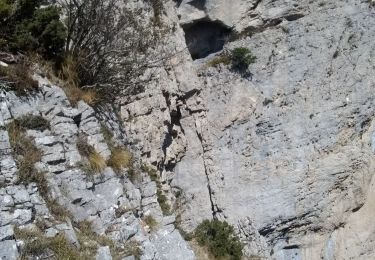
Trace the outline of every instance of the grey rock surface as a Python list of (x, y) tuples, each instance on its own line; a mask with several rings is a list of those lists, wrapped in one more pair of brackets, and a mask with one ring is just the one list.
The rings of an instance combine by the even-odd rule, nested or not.
[(18, 259), (19, 255), (17, 245), (15, 241), (13, 240), (8, 240), (0, 242), (0, 258), (4, 260), (13, 260)]
[(111, 255), (109, 246), (105, 246), (107, 247), (102, 247), (98, 248), (98, 251), (96, 256), (96, 260), (112, 260), (112, 256)]
[[(218, 56), (212, 55), (203, 60), (191, 61), (188, 53), (183, 52), (167, 73), (159, 72), (159, 89), (152, 85), (142, 94), (122, 108), (123, 119), (131, 121), (126, 127), (129, 134), (140, 142), (138, 146), (149, 162), (162, 168), (161, 178), (169, 184), (170, 200), (179, 202), (183, 228), (190, 231), (204, 219), (215, 217), (226, 220), (236, 226), (238, 233), (246, 244), (244, 251), (247, 255), (275, 259), (371, 259), (375, 257), (373, 238), (375, 230), (366, 220), (372, 214), (371, 197), (374, 168), (374, 82), (373, 78), (374, 58), (374, 9), (365, 1), (352, 0), (315, 2), (307, 1), (231, 1), (209, 0), (202, 2), (186, 0), (178, 3), (177, 12), (180, 17), (179, 23), (186, 28), (202, 20), (221, 23), (236, 32), (238, 37), (225, 45), (225, 49), (248, 47), (258, 60), (248, 68), (252, 77), (245, 78), (223, 65), (211, 69), (207, 64)], [(176, 46), (184, 45), (183, 33), (176, 31), (173, 39)]]

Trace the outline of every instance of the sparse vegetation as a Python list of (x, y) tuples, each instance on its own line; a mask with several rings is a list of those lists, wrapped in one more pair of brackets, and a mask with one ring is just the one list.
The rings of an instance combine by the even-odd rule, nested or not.
[(15, 157), (18, 169), (17, 178), (18, 176), (18, 183), (28, 184), (35, 181), (39, 186), (40, 192), (46, 192), (47, 186), (45, 179), (42, 173), (38, 172), (35, 168), (34, 164), (41, 160), (41, 153), (36, 147), (32, 139), (26, 136), (25, 129), (21, 124), (22, 120), (15, 120), (8, 124), (6, 128), (8, 132), (9, 138), (13, 153)]
[(110, 129), (103, 124), (101, 126), (101, 130), (103, 137), (111, 151), (111, 155), (107, 162), (107, 165), (111, 167), (117, 174), (121, 174), (121, 172), (124, 168), (128, 168), (128, 171), (131, 179), (136, 176), (131, 176), (136, 174), (136, 172), (133, 166), (134, 163), (133, 158), (133, 154), (127, 149), (125, 147), (117, 146), (113, 140), (113, 134)]
[(94, 174), (102, 172), (106, 167), (107, 166), (106, 162), (102, 156), (96, 151), (94, 147), (88, 144), (86, 138), (82, 136), (79, 136), (79, 137), (76, 144), (80, 155), (86, 158), (88, 162), (88, 164), (84, 164), (82, 168), (85, 169), (88, 174)]
[(158, 224), (158, 222), (150, 215), (148, 215), (144, 217), (143, 220), (150, 228), (151, 230), (155, 230), (157, 228)]
[(130, 255), (134, 255), (135, 257), (139, 257), (142, 252), (139, 244), (133, 241), (128, 241), (124, 246), (116, 244), (115, 242), (103, 235), (99, 235), (92, 230), (92, 223), (86, 220), (85, 221), (79, 222), (77, 226), (78, 231), (77, 232), (78, 239), (81, 245), (80, 253), (86, 256), (90, 257), (90, 259), (94, 259), (96, 253), (99, 246), (109, 246), (113, 260), (118, 260), (122, 259), (126, 256)]
[(207, 65), (209, 67), (216, 67), (221, 64), (226, 65), (231, 65), (231, 69), (236, 72), (240, 73), (243, 76), (247, 76), (249, 75), (248, 66), (256, 62), (256, 58), (251, 52), (248, 48), (243, 47), (239, 47), (229, 51), (226, 51), (222, 53), (217, 57), (216, 57), (208, 62)]
[(132, 241), (128, 241), (125, 245), (126, 256), (134, 256), (136, 260), (138, 260), (140, 259), (143, 252), (141, 247), (140, 243), (134, 240), (130, 240)]
[(61, 66), (59, 73), (59, 77), (64, 80), (63, 85), (64, 90), (68, 98), (74, 107), (81, 99), (85, 102), (90, 105), (94, 105), (100, 101), (98, 94), (94, 89), (86, 89), (80, 88), (80, 81), (78, 73), (78, 69), (77, 60), (72, 57), (71, 55), (67, 55), (64, 60)]
[(35, 91), (38, 89), (38, 82), (33, 79), (30, 72), (29, 65), (25, 63), (21, 63), (6, 67), (0, 66), (0, 84), (1, 82), (0, 88), (3, 88), (7, 90), (13, 90), (18, 96), (22, 96)]
[(111, 155), (107, 163), (109, 167), (110, 165), (116, 173), (120, 173), (123, 168), (128, 168), (132, 167), (133, 161), (133, 155), (127, 150), (123, 148), (118, 147), (111, 149)]
[(15, 228), (15, 237), (19, 240), (24, 241), (24, 245), (21, 252), (21, 259), (27, 259), (32, 256), (35, 257), (39, 257), (48, 250), (52, 250), (56, 259), (78, 259), (87, 260), (92, 259), (80, 253), (77, 248), (70, 244), (62, 234), (60, 234), (52, 238), (44, 237), (41, 231), (36, 229), (35, 230), (23, 229)]
[(46, 202), (46, 205), (49, 210), (49, 212), (53, 215), (56, 220), (62, 221), (66, 221), (67, 218), (72, 219), (72, 215), (71, 214), (66, 208), (61, 206), (57, 201), (52, 199), (44, 194), (43, 196)]
[(151, 180), (156, 182), (157, 188), (157, 200), (159, 204), (164, 215), (170, 215), (171, 213), (171, 208), (169, 204), (168, 205), (168, 200), (164, 193), (162, 189), (162, 183), (160, 182), (158, 174), (156, 170), (144, 164), (142, 166), (142, 170), (147, 173), (150, 177)]
[(211, 254), (212, 254), (217, 258), (221, 258), (235, 260), (240, 260), (242, 256), (242, 252), (243, 246), (238, 238), (235, 234), (233, 227), (226, 222), (215, 219), (211, 220), (204, 220), (195, 230), (194, 234), (195, 238), (201, 246), (207, 247)]
[(46, 130), (50, 128), (50, 124), (48, 120), (47, 120), (41, 116), (31, 115), (26, 115), (14, 120), (15, 123), (20, 127), (26, 129), (30, 129), (35, 130), (42, 131)]
[(223, 53), (220, 54), (220, 55), (214, 58), (207, 63), (207, 66), (210, 67), (216, 67), (220, 65), (221, 64), (225, 65), (229, 65), (231, 63), (231, 59), (230, 59), (229, 55), (227, 55)]

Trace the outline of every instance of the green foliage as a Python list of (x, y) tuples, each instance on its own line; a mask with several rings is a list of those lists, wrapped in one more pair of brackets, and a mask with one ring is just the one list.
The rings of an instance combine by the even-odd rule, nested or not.
[(252, 75), (251, 74), (248, 70), (249, 65), (255, 63), (257, 58), (253, 55), (249, 49), (244, 47), (240, 47), (234, 49), (230, 51), (226, 51), (222, 53), (218, 56), (208, 62), (207, 65), (209, 67), (216, 67), (221, 64), (226, 65), (231, 65), (232, 70), (237, 72), (244, 76)]
[(0, 0), (0, 37), (3, 43), (0, 47), (6, 50), (27, 52), (31, 51), (43, 54), (46, 58), (55, 58), (61, 54), (65, 43), (66, 33), (65, 27), (60, 21), (60, 9), (54, 6), (50, 6), (45, 8), (40, 8), (41, 0), (22, 0), (18, 1), (10, 0)]
[(235, 236), (233, 227), (226, 222), (215, 219), (213, 220), (204, 220), (196, 229), (194, 234), (199, 244), (208, 248), (208, 249), (214, 256), (218, 258), (222, 258), (234, 260), (240, 260), (242, 256), (242, 252), (243, 246), (237, 237)]
[(9, 17), (10, 13), (11, 13), (12, 7), (8, 2), (9, 1), (4, 0), (0, 0), (0, 18), (1, 18), (0, 22), (1, 22), (8, 17)]
[(241, 72), (243, 72), (247, 70), (249, 65), (256, 62), (256, 58), (251, 52), (248, 48), (243, 47), (239, 47), (232, 50), (230, 55), (232, 63), (232, 68)]

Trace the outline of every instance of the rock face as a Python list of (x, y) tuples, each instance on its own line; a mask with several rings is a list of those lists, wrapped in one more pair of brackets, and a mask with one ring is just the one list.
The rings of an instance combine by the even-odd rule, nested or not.
[[(175, 227), (191, 232), (203, 219), (220, 218), (232, 224), (245, 245), (243, 254), (250, 259), (375, 259), (374, 189), (375, 155), (375, 80), (373, 73), (375, 66), (375, 9), (366, 1), (356, 0), (334, 1), (232, 0), (184, 0), (166, 2), (162, 22), (173, 29), (166, 36), (162, 46), (156, 46), (157, 51), (171, 53), (161, 67), (153, 68), (154, 79), (146, 84), (144, 92), (121, 100), (120, 120), (111, 110), (100, 113), (81, 101), (75, 108), (70, 105), (63, 91), (43, 77), (36, 76), (42, 91), (26, 100), (15, 96), (12, 92), (2, 92), (0, 99), (0, 257), (6, 259), (19, 258), (23, 242), (15, 234), (15, 227), (30, 228), (39, 217), (46, 220), (45, 237), (63, 235), (75, 248), (85, 246), (79, 239), (79, 229), (74, 224), (86, 221), (93, 223), (93, 231), (120, 244), (138, 243), (142, 251), (141, 259), (195, 259), (194, 254)], [(46, 175), (52, 201), (70, 211), (68, 219), (58, 221), (36, 183), (22, 184), (17, 182), (17, 160), (12, 152), (7, 124), (30, 113), (47, 119), (51, 128), (43, 131), (28, 129), (27, 134), (42, 153), (40, 161), (35, 166)], [(115, 143), (128, 145), (149, 169), (136, 164), (137, 176), (132, 178), (132, 168), (124, 169), (120, 176), (107, 166), (100, 175), (88, 176), (79, 163), (85, 160), (77, 150), (78, 137), (84, 135), (88, 143), (106, 160), (111, 156), (111, 149), (102, 131), (103, 123), (113, 131)], [(221, 49), (230, 50), (246, 46), (258, 59), (249, 66), (249, 77), (243, 77), (224, 64), (212, 65), (219, 57)], [(100, 245), (94, 255), (98, 259), (116, 259), (108, 246)], [(172, 216), (165, 216), (158, 199), (163, 193), (173, 212)], [(159, 224), (154, 231), (143, 219), (151, 215)], [(156, 180), (148, 175), (150, 169), (158, 175)], [(123, 259), (136, 259), (132, 252)]]
[[(132, 166), (137, 175), (134, 179), (130, 177), (130, 165), (117, 174), (109, 167), (97, 173), (88, 172), (84, 166), (87, 159), (80, 156), (77, 143), (83, 135), (88, 144), (105, 160), (111, 156), (111, 150), (104, 137), (103, 126), (105, 122), (100, 124), (98, 113), (93, 108), (81, 101), (76, 107), (72, 107), (62, 89), (36, 74), (35, 79), (39, 81), (40, 91), (29, 97), (18, 97), (12, 92), (3, 92), (1, 97), (0, 130), (1, 173), (0, 178), (0, 258), (10, 260), (17, 259), (22, 253), (22, 249), (27, 241), (22, 240), (22, 236), (16, 234), (15, 230), (37, 230), (47, 239), (51, 239), (59, 235), (63, 236), (69, 244), (79, 249), (89, 243), (94, 243), (90, 250), (95, 250), (97, 244), (96, 259), (110, 259), (115, 252), (107, 246), (100, 246), (93, 235), (86, 240), (82, 240), (83, 232), (82, 223), (90, 223), (89, 230), (111, 241), (122, 250), (120, 255), (115, 255), (116, 259), (120, 257), (132, 257), (133, 252), (139, 252), (135, 257), (146, 260), (154, 259), (154, 255), (160, 255), (159, 259), (173, 259), (172, 255), (178, 249), (183, 259), (195, 259), (194, 254), (175, 228), (173, 216), (164, 216), (157, 201), (156, 186), (145, 171), (140, 170), (140, 165)], [(38, 130), (25, 129), (25, 135), (29, 137), (40, 152), (42, 158), (35, 165), (38, 175), (44, 175), (45, 183), (27, 183), (19, 181), (18, 173), (20, 166), (15, 162), (20, 159), (13, 153), (7, 126), (15, 120), (23, 120), (23, 118), (37, 116), (49, 122), (49, 129)], [(154, 233), (143, 220), (146, 215), (152, 217), (157, 224), (158, 240), (153, 237)], [(35, 252), (46, 256), (32, 256), (46, 259), (56, 259), (49, 252)], [(124, 144), (119, 133), (114, 133), (115, 143)], [(44, 190), (43, 185), (47, 185), (48, 191)], [(123, 248), (129, 244), (129, 248)]]
[[(236, 226), (246, 244), (246, 255), (277, 259), (371, 259), (375, 257), (373, 236), (375, 229), (369, 218), (375, 213), (372, 204), (374, 161), (374, 91), (373, 87), (375, 11), (368, 3), (355, 0), (314, 2), (304, 1), (208, 1), (181, 1), (177, 6), (178, 21), (185, 30), (202, 21), (219, 23), (237, 34), (236, 40), (227, 43), (223, 48), (248, 47), (258, 59), (249, 67), (252, 77), (244, 78), (223, 65), (211, 69), (207, 64), (214, 56), (192, 62), (187, 52), (180, 54), (180, 64), (172, 60), (171, 67), (161, 71), (157, 84), (123, 107), (123, 117), (134, 122), (127, 132), (142, 143), (139, 147), (149, 162), (159, 167), (165, 188), (171, 192), (171, 200), (177, 203), (184, 229), (192, 230), (202, 219), (216, 217), (225, 219)], [(183, 34), (178, 29), (172, 38), (177, 46), (184, 46)]]

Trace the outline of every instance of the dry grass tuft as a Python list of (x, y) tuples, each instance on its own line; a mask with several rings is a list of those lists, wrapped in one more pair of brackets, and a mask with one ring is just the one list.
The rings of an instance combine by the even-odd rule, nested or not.
[(67, 56), (64, 61), (62, 65), (59, 73), (59, 77), (64, 81), (64, 89), (67, 96), (73, 106), (74, 106), (81, 100), (85, 101), (88, 104), (92, 106), (96, 104), (99, 100), (98, 94), (95, 90), (91, 89), (83, 89), (79, 87), (80, 82), (79, 79), (77, 61), (71, 56)]
[(56, 259), (80, 259), (84, 260), (90, 258), (80, 253), (77, 248), (70, 244), (62, 234), (60, 234), (52, 238), (48, 238), (44, 237), (41, 231), (36, 229), (34, 230), (21, 229), (17, 228), (15, 230), (15, 236), (18, 240), (22, 240), (25, 243), (21, 251), (21, 259), (27, 259), (35, 257), (38, 258), (40, 257), (49, 250), (52, 250)]
[(102, 156), (96, 151), (94, 147), (88, 144), (86, 139), (82, 136), (81, 135), (78, 139), (77, 144), (77, 148), (81, 156), (82, 156), (88, 159), (89, 165), (83, 165), (83, 169), (88, 173), (91, 174), (99, 173), (103, 171), (106, 167), (107, 166), (106, 162)]
[(88, 160), (93, 171), (96, 172), (101, 172), (107, 167), (106, 162), (103, 158), (99, 153), (95, 151), (89, 155)]
[(16, 120), (8, 124), (6, 128), (8, 132), (10, 142), (14, 156), (15, 156), (18, 169), (17, 175), (18, 177), (18, 183), (28, 184), (34, 181), (38, 186), (39, 190), (41, 194), (47, 194), (48, 190), (47, 182), (43, 174), (36, 170), (34, 164), (41, 160), (41, 153), (36, 147), (34, 143), (30, 138), (26, 136), (25, 131), (27, 130)]
[(158, 224), (158, 222), (150, 215), (148, 215), (144, 217), (143, 220), (150, 228), (151, 230), (155, 230), (157, 228)]
[(133, 156), (130, 151), (127, 150), (119, 147), (115, 147), (117, 148), (113, 148), (111, 152), (111, 156), (108, 161), (108, 166), (112, 167), (113, 169), (116, 173), (120, 173), (123, 168), (130, 168), (133, 164)]
[(231, 63), (231, 59), (229, 55), (223, 53), (218, 56), (207, 62), (206, 66), (209, 67), (216, 67), (220, 65), (221, 64), (225, 65), (229, 65)]

